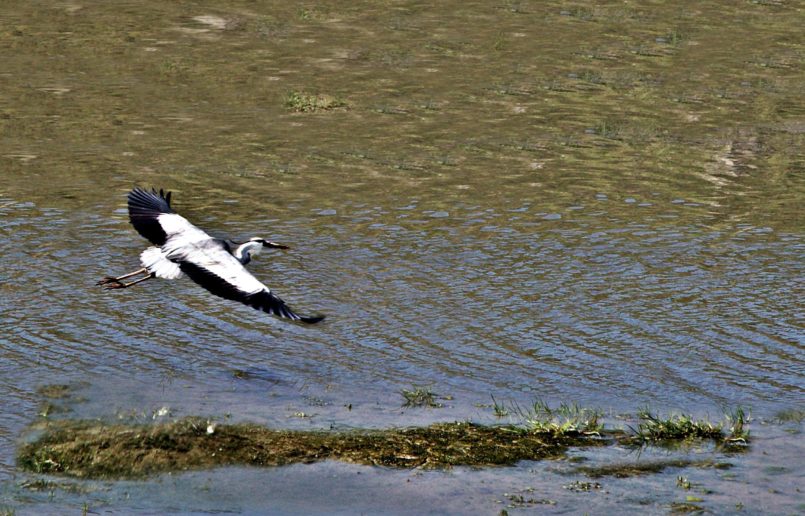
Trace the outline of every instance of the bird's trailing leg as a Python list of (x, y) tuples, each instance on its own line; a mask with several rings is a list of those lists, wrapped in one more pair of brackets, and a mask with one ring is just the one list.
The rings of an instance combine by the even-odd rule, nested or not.
[[(142, 268), (131, 273), (116, 277), (106, 276), (95, 284), (99, 286), (103, 286), (108, 289), (125, 288), (154, 277), (154, 273), (149, 273), (146, 268)], [(123, 283), (121, 280), (144, 273), (147, 275), (142, 278), (128, 283)]]
[(104, 285), (104, 288), (109, 289), (117, 289), (126, 288), (137, 284), (155, 277), (155, 273), (149, 273), (143, 277), (133, 281), (126, 283), (119, 281), (112, 282)]

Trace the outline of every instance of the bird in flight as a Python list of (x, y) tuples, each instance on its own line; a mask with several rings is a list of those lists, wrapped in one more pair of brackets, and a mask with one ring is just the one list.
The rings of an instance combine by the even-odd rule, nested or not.
[[(128, 208), (130, 221), (139, 234), (155, 245), (146, 249), (140, 255), (141, 269), (118, 277), (106, 276), (96, 284), (108, 289), (120, 289), (129, 287), (155, 277), (166, 279), (177, 279), (186, 276), (213, 294), (226, 299), (238, 301), (254, 308), (283, 318), (312, 324), (323, 320), (325, 316), (301, 316), (292, 310), (266, 286), (245, 269), (245, 265), (264, 248), (289, 249), (285, 246), (260, 238), (252, 238), (233, 247), (228, 241), (212, 237), (172, 210), (170, 204), (171, 192), (135, 188), (128, 195)], [(121, 280), (140, 275), (144, 276), (126, 283)]]

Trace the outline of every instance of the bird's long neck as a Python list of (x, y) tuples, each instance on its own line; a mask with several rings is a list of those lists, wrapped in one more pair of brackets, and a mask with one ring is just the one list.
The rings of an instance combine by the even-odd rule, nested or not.
[(233, 254), (235, 258), (245, 265), (251, 260), (251, 257), (257, 255), (262, 250), (263, 244), (260, 242), (255, 242), (249, 241), (238, 246), (235, 250)]

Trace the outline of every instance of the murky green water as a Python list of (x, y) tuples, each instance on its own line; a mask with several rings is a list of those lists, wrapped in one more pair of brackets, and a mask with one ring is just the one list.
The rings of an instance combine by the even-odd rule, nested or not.
[[(3, 2), (0, 6), (0, 302), (3, 330), (0, 340), (0, 479), (0, 508), (79, 507), (83, 495), (58, 490), (49, 502), (30, 493), (13, 464), (14, 447), (24, 426), (37, 417), (37, 387), (53, 382), (80, 385), (76, 416), (147, 416), (166, 405), (174, 415), (209, 414), (285, 426), (401, 426), (437, 419), (488, 418), (490, 397), (527, 403), (537, 397), (630, 412), (641, 405), (719, 417), (723, 406), (747, 405), (760, 417), (805, 404), (805, 334), (803, 330), (805, 195), (805, 127), (802, 8), (793, 2), (603, 2), (593, 7), (571, 2), (350, 2), (243, 2)], [(152, 283), (126, 292), (101, 292), (92, 284), (106, 273), (131, 271), (145, 242), (127, 224), (124, 195), (134, 184), (172, 189), (176, 210), (212, 232), (237, 238), (259, 235), (292, 245), (293, 252), (261, 257), (249, 267), (296, 309), (329, 314), (326, 322), (314, 328), (290, 325), (208, 295), (189, 281)], [(319, 465), (266, 473), (228, 470), (127, 487), (114, 484), (91, 502), (115, 510), (255, 510), (268, 503), (253, 486), (277, 481), (288, 488), (271, 494), (277, 510), (325, 512), (328, 503), (348, 511), (357, 491), (368, 498), (358, 506), (373, 512), (392, 499), (402, 512), (407, 491), (381, 488), (409, 477), (365, 468)], [(763, 463), (785, 462), (789, 449), (780, 435), (802, 447), (802, 435), (759, 426), (756, 450), (735, 459), (738, 471), (700, 504), (720, 512), (733, 507), (735, 492), (762, 476), (766, 492), (738, 500), (751, 510), (797, 511), (795, 486), (805, 475), (800, 467), (764, 474)], [(527, 488), (553, 467), (549, 464), (483, 472), (427, 473), (434, 509), (494, 510), (503, 491)], [(679, 495), (674, 472), (616, 486), (610, 504), (663, 512)], [(400, 389), (424, 384), (449, 397), (443, 410), (399, 410)], [(284, 101), (293, 91), (337, 97), (348, 107), (313, 113), (290, 112)], [(576, 512), (591, 502), (556, 485), (530, 497), (559, 499), (545, 510)], [(240, 487), (242, 494), (216, 505), (204, 481)], [(319, 504), (298, 505), (299, 489), (313, 478), (323, 489)], [(155, 495), (168, 482), (174, 501)], [(121, 493), (142, 493), (136, 504)]]

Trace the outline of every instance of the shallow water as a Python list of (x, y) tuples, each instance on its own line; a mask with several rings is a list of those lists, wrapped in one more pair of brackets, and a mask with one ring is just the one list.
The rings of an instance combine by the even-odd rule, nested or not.
[[(415, 3), (227, 3), (34, 3), (0, 7), (0, 133), (0, 311), (3, 329), (0, 339), (0, 478), (10, 482), (0, 503), (21, 511), (35, 502), (20, 485), (12, 456), (22, 429), (39, 416), (37, 387), (58, 382), (78, 386), (82, 401), (71, 406), (73, 416), (147, 418), (164, 406), (175, 416), (190, 414), (306, 427), (410, 425), (440, 419), (490, 419), (490, 396), (507, 402), (572, 401), (618, 413), (647, 404), (664, 412), (680, 410), (719, 420), (724, 407), (745, 406), (761, 418), (805, 404), (805, 335), (803, 331), (805, 180), (801, 11), (787, 2), (680, 2), (648, 8), (613, 2), (590, 8), (563, 2), (441, 3), (437, 9)], [(177, 211), (215, 234), (239, 238), (258, 235), (291, 245), (292, 251), (259, 256), (249, 267), (300, 313), (327, 313), (327, 321), (315, 327), (294, 326), (208, 295), (190, 282), (152, 282), (124, 292), (104, 292), (92, 285), (103, 275), (132, 270), (145, 243), (126, 222), (125, 193), (134, 185), (170, 188)], [(200, 479), (250, 486), (281, 475), (289, 487), (316, 477), (333, 490), (320, 501), (348, 509), (354, 495), (320, 479), (362, 473), (354, 488), (374, 493), (376, 511), (385, 497), (374, 485), (414, 476), (334, 464), (267, 472), (225, 470), (176, 480), (177, 499), (196, 500)], [(349, 105), (329, 112), (293, 113), (283, 103), (291, 91), (335, 95)], [(771, 478), (763, 507), (782, 512), (795, 508), (790, 479), (803, 476), (794, 468)], [(443, 409), (400, 410), (400, 389), (426, 385), (445, 397)], [(786, 459), (786, 446), (763, 446), (785, 434), (775, 427), (759, 427), (755, 433), (771, 464)], [(456, 474), (516, 486), (525, 467)], [(145, 511), (172, 507), (153, 493), (162, 480), (142, 484)], [(437, 475), (443, 508), (464, 509), (450, 494), (451, 474)], [(749, 479), (760, 467), (755, 450), (734, 460)], [(128, 488), (113, 484), (108, 506), (136, 509), (117, 496)], [(556, 509), (572, 512), (586, 503), (572, 496)], [(723, 510), (728, 501), (705, 496), (704, 506)], [(51, 507), (78, 502), (59, 490)], [(288, 491), (282, 508), (293, 512), (295, 496)], [(193, 510), (220, 510), (199, 500)], [(655, 480), (673, 486), (674, 472)], [(260, 497), (238, 507), (260, 507)]]
[[(446, 471), (376, 469), (335, 462), (299, 465), (270, 469), (229, 468), (164, 476), (153, 482), (82, 482), (55, 479), (62, 485), (45, 489), (20, 486), (29, 508), (39, 511), (52, 507), (52, 492), (57, 493), (63, 506), (80, 512), (85, 501), (91, 509), (99, 512), (109, 508), (149, 514), (157, 512), (258, 514), (268, 511), (277, 514), (348, 514), (381, 512), (391, 514), (497, 514), (503, 508), (512, 513), (577, 514), (581, 508), (594, 514), (668, 514), (673, 503), (682, 504), (690, 497), (703, 500), (695, 504), (714, 509), (719, 513), (792, 514), (802, 510), (796, 489), (789, 486), (781, 493), (781, 482), (801, 480), (801, 468), (795, 456), (804, 452), (801, 439), (793, 450), (787, 442), (784, 447), (791, 452), (773, 466), (760, 459), (765, 452), (780, 453), (779, 442), (769, 440), (761, 444), (752, 455), (733, 468), (670, 468), (661, 474), (622, 478), (606, 477), (592, 478), (574, 471), (579, 466), (571, 461), (534, 463), (524, 462), (517, 467), (476, 469), (461, 467)], [(661, 452), (645, 452), (639, 458), (622, 450), (605, 449), (573, 454), (570, 459), (615, 463), (636, 461), (663, 461), (678, 455)], [(688, 453), (696, 460), (713, 458), (712, 450), (702, 449)], [(678, 475), (690, 483), (689, 490), (677, 485)], [(260, 486), (260, 495), (255, 497), (254, 486)]]

